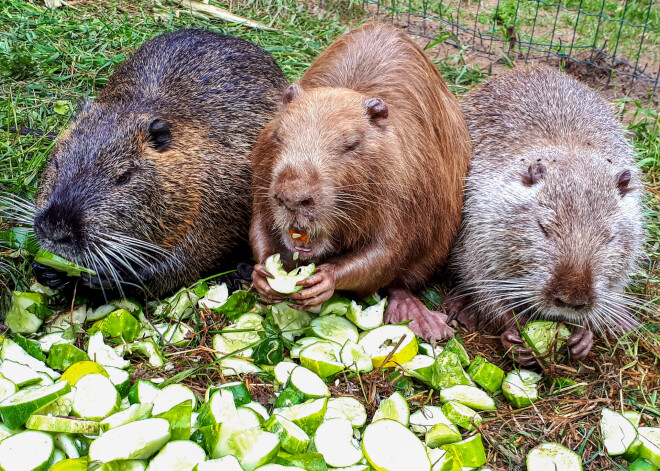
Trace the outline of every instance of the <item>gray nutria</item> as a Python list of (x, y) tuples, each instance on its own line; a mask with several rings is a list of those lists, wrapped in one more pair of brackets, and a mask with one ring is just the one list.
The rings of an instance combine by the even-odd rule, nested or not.
[(446, 306), (474, 328), (478, 320), (497, 323), (506, 328), (501, 341), (506, 348), (516, 346), (512, 353), (523, 364), (535, 363), (532, 352), (519, 346), (523, 341), (513, 318), (522, 326), (530, 319), (547, 319), (571, 323), (574, 333), (568, 342), (573, 358), (583, 359), (593, 344), (591, 329), (606, 331), (632, 328), (636, 323), (629, 309), (638, 303), (623, 291), (641, 256), (644, 236), (641, 200), (643, 187), (630, 144), (622, 128), (604, 101), (586, 86), (565, 74), (546, 67), (532, 67), (511, 71), (487, 81), (467, 95), (462, 102), (473, 145), (473, 159), (465, 190), (464, 224), (452, 261), (460, 280), (458, 295)]
[[(254, 44), (240, 39), (199, 30), (181, 30), (159, 36), (147, 42), (115, 71), (97, 98), (85, 107), (54, 148), (45, 169), (36, 207), (34, 227), (37, 238), (44, 248), (96, 271), (99, 276), (86, 278), (88, 284), (107, 289), (133, 284), (145, 288), (153, 295), (160, 295), (194, 281), (219, 264), (249, 257), (248, 226), (251, 210), (251, 176), (250, 153), (258, 134), (277, 109), (286, 81), (280, 69), (269, 54)], [(53, 274), (46, 272), (41, 277), (55, 281)]]
[(257, 264), (252, 278), (260, 295), (271, 302), (282, 298), (268, 286), (264, 260), (273, 253), (280, 253), (290, 267), (296, 251), (302, 261), (321, 263), (314, 275), (299, 283), (306, 288), (289, 297), (303, 310), (319, 305), (337, 290), (366, 295), (387, 287), (389, 291), (388, 321), (396, 322), (412, 319), (411, 329), (427, 338), (441, 338), (453, 335), (444, 315), (428, 310), (410, 291), (418, 288), (444, 263), (460, 227), (463, 185), (470, 158), (469, 135), (459, 106), (436, 67), (404, 32), (385, 25), (365, 25), (339, 38), (315, 60), (298, 85), (291, 85), (284, 94), (283, 111), (261, 132), (253, 153), (255, 199), (250, 238)]

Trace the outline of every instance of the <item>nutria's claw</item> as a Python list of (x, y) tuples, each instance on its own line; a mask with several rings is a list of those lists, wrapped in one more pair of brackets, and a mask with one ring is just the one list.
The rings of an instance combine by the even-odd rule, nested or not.
[(403, 322), (411, 319), (414, 321), (407, 325), (415, 334), (432, 343), (447, 338), (453, 337), (454, 333), (447, 323), (448, 315), (435, 311), (431, 311), (417, 298), (408, 290), (404, 289), (390, 289), (389, 293), (387, 310), (385, 314), (387, 322), (392, 324)]
[(581, 327), (576, 329), (572, 336), (567, 341), (567, 345), (570, 350), (572, 359), (583, 360), (591, 349), (593, 345), (593, 333), (589, 330), (588, 330)]
[(285, 300), (284, 296), (272, 289), (266, 278), (272, 276), (265, 268), (265, 264), (256, 264), (252, 273), (252, 285), (256, 290), (262, 301), (271, 304), (281, 302)]
[(536, 362), (532, 349), (521, 346), (524, 342), (518, 330), (517, 326), (513, 326), (504, 332), (501, 336), (501, 342), (503, 346), (507, 351), (507, 355), (516, 362), (524, 366), (530, 366), (535, 364)]
[(68, 276), (63, 272), (55, 270), (53, 268), (34, 262), (32, 265), (34, 274), (36, 278), (37, 282), (52, 289), (60, 290), (65, 288), (72, 283), (73, 278)]
[(290, 294), (290, 299), (296, 302), (291, 306), (297, 309), (305, 310), (312, 309), (319, 306), (334, 294), (336, 281), (335, 266), (331, 264), (324, 264), (319, 266), (314, 274), (296, 284), (305, 288), (297, 293)]

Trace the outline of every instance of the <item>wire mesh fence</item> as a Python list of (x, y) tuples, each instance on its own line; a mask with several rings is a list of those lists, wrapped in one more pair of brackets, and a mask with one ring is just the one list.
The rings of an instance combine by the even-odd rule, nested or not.
[(412, 34), (429, 39), (430, 44), (442, 43), (494, 64), (508, 65), (541, 61), (553, 63), (578, 76), (592, 85), (604, 88), (616, 87), (622, 94), (656, 104), (660, 72), (660, 4), (655, 0), (562, 0), (558, 2), (537, 0), (363, 0), (364, 9), (370, 14), (404, 27)]

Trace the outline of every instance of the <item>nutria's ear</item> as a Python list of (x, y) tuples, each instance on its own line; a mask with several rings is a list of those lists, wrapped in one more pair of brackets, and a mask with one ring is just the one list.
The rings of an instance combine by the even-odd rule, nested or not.
[(295, 84), (290, 84), (284, 92), (282, 99), (283, 105), (287, 105), (295, 100), (299, 95), (302, 91), (301, 85), (293, 83)]
[(618, 174), (617, 181), (617, 186), (621, 196), (625, 196), (626, 194), (630, 192), (634, 189), (629, 186), (632, 178), (630, 170), (625, 170)]
[(148, 140), (156, 151), (161, 152), (167, 149), (171, 142), (171, 132), (168, 124), (163, 119), (156, 118), (149, 123), (148, 128), (148, 134), (149, 132)]
[(532, 186), (543, 178), (544, 178), (546, 171), (545, 167), (542, 163), (536, 162), (529, 166), (528, 170), (522, 174), (522, 181), (524, 185), (528, 186)]
[(387, 119), (389, 113), (387, 106), (384, 101), (380, 98), (372, 98), (365, 101), (364, 104), (368, 116), (370, 117), (371, 121), (377, 124), (386, 119)]

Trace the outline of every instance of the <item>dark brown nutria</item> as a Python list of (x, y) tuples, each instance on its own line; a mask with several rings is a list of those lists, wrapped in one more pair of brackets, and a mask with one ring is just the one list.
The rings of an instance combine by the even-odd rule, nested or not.
[(218, 265), (249, 257), (248, 227), (251, 210), (251, 176), (250, 153), (258, 134), (277, 109), (286, 81), (280, 69), (269, 54), (254, 44), (240, 39), (199, 30), (181, 30), (159, 36), (148, 41), (116, 70), (95, 101), (87, 104), (53, 149), (45, 169), (37, 203), (34, 227), (39, 242), (46, 249), (96, 271), (99, 276), (86, 278), (89, 284), (108, 289), (123, 284), (143, 286), (153, 295), (160, 295), (192, 282)]
[(306, 288), (290, 297), (301, 309), (313, 308), (329, 298), (335, 290), (354, 292), (363, 297), (385, 287), (389, 289), (388, 321), (397, 322), (413, 319), (411, 329), (428, 339), (453, 335), (442, 314), (428, 310), (410, 291), (419, 288), (444, 262), (460, 226), (463, 182), (468, 169), (470, 153), (469, 136), (459, 106), (435, 66), (405, 33), (386, 25), (364, 25), (337, 40), (315, 60), (298, 85), (291, 85), (284, 94), (283, 111), (263, 129), (253, 151), (254, 209), (250, 238), (257, 265), (253, 274), (254, 285), (263, 298), (272, 302), (282, 298), (268, 286), (264, 260), (273, 253), (281, 253), (284, 261), (291, 267), (296, 251), (302, 261), (320, 264), (315, 274), (299, 284)]
[(644, 237), (641, 205), (642, 185), (631, 147), (612, 111), (592, 90), (567, 75), (546, 67), (531, 67), (511, 71), (489, 80), (467, 95), (462, 103), (473, 144), (472, 165), (466, 185), (463, 229), (451, 261), (460, 279), (457, 295), (447, 306), (474, 328), (492, 322), (503, 327), (502, 343), (520, 363), (534, 363), (532, 352), (520, 346), (523, 342), (512, 312), (522, 326), (530, 319), (548, 319), (569, 323), (575, 332), (568, 342), (573, 358), (583, 359), (593, 344), (591, 329), (611, 332), (631, 328), (636, 322), (629, 310), (638, 303), (623, 291), (641, 255)]

